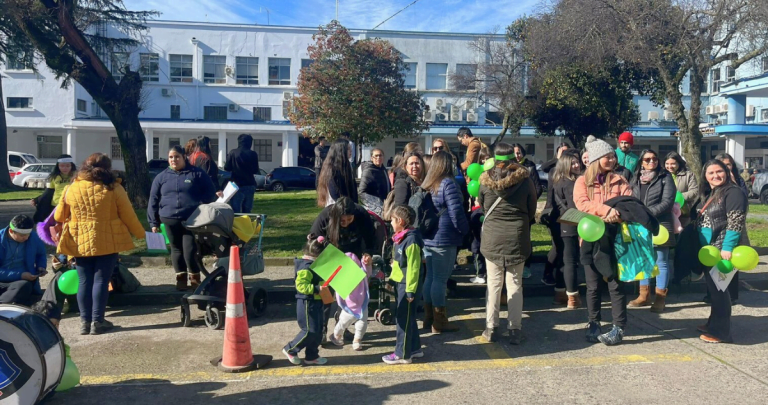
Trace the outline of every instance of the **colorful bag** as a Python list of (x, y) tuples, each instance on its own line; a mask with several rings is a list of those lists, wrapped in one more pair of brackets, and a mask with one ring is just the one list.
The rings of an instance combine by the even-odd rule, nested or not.
[(614, 242), (614, 251), (618, 262), (619, 280), (625, 282), (648, 279), (655, 277), (659, 274), (659, 270), (655, 263), (656, 261), (651, 233), (646, 228), (639, 224), (635, 223), (623, 223), (620, 226)]

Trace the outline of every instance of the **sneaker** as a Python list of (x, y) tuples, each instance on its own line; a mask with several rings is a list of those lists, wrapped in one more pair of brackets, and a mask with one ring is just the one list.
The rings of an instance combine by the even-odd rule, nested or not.
[(551, 272), (545, 272), (541, 280), (542, 283), (547, 286), (555, 286), (556, 284), (555, 278), (553, 273)]
[(612, 329), (608, 332), (598, 336), (598, 340), (602, 343), (608, 346), (618, 345), (623, 339), (624, 333), (623, 329), (615, 325), (614, 325)]
[(511, 345), (520, 345), (524, 339), (523, 332), (519, 329), (510, 329), (509, 334), (510, 339), (509, 341)]
[(283, 353), (291, 364), (296, 365), (301, 365), (302, 361), (298, 358), (298, 356), (290, 354), (286, 349), (283, 349), (282, 353)]
[(602, 333), (602, 331), (600, 323), (592, 321), (593, 322), (589, 322), (586, 328), (587, 329), (586, 338), (588, 342), (595, 343), (599, 342), (598, 338)]
[(362, 345), (360, 341), (353, 341), (353, 350), (357, 351), (361, 351), (362, 349)]
[(732, 343), (729, 341), (720, 339), (713, 336), (707, 333), (700, 335), (700, 339), (708, 343)]
[(91, 322), (83, 319), (81, 319), (81, 323), (80, 334), (82, 335), (86, 335), (90, 334), (91, 330)]
[(304, 363), (307, 365), (323, 365), (327, 364), (327, 358), (321, 357), (316, 358), (318, 359), (310, 360), (306, 360), (305, 358)]
[(98, 335), (113, 329), (114, 325), (110, 322), (106, 320), (101, 321), (96, 321), (92, 322), (91, 326), (90, 335)]
[(338, 347), (344, 346), (344, 343), (342, 339), (335, 338), (337, 337), (333, 333), (328, 336), (328, 340), (333, 344), (336, 346), (340, 346)]
[(412, 359), (404, 359), (400, 358), (393, 353), (389, 354), (382, 357), (382, 361), (389, 365), (404, 364), (410, 364), (412, 363)]
[(481, 337), (484, 341), (488, 343), (495, 342), (496, 340), (496, 332), (494, 328), (486, 328), (483, 332), (481, 336)]
[(423, 358), (425, 355), (423, 351), (424, 350), (419, 349), (411, 353), (411, 358)]
[(696, 282), (700, 280), (704, 277), (704, 273), (703, 272), (699, 274), (691, 274), (691, 282)]
[(478, 276), (470, 279), (470, 282), (473, 284), (485, 284), (486, 282), (485, 278)]

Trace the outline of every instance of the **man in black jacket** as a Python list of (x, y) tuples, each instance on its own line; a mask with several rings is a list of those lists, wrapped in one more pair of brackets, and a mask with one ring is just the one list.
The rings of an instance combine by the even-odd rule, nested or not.
[(232, 181), (238, 186), (239, 190), (231, 199), (229, 203), (236, 213), (251, 213), (253, 206), (253, 202), (256, 186), (254, 175), (259, 173), (259, 167), (258, 154), (252, 150), (253, 138), (247, 134), (241, 134), (238, 138), (238, 147), (230, 151), (227, 157), (224, 169), (231, 172)]
[(319, 178), (323, 163), (327, 155), (330, 147), (326, 145), (326, 137), (320, 136), (318, 145), (314, 148), (314, 166), (316, 177), (316, 188)]

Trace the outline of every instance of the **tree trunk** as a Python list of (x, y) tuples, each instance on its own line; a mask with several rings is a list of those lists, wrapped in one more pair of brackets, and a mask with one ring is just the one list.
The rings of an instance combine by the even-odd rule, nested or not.
[(5, 115), (5, 111), (2, 87), (2, 75), (0, 75), (0, 156), (6, 156), (6, 159), (0, 159), (3, 163), (0, 163), (0, 187), (7, 188), (13, 187), (10, 177), (7, 162), (8, 143), (7, 142), (7, 125)]
[(504, 118), (502, 124), (502, 130), (490, 146), (492, 152), (497, 144), (502, 141), (505, 136), (510, 128), (510, 123), (512, 120), (511, 114), (509, 112), (505, 112)]

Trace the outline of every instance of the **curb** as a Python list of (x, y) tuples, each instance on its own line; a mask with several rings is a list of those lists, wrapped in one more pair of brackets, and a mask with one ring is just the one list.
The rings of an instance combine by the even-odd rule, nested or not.
[[(172, 265), (170, 255), (156, 256), (126, 255), (120, 257), (122, 263), (129, 267), (138, 267), (142, 266), (147, 267), (166, 267)], [(293, 258), (288, 257), (284, 258), (280, 257), (272, 258), (264, 258), (265, 266), (293, 266)]]

